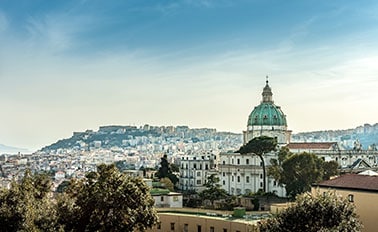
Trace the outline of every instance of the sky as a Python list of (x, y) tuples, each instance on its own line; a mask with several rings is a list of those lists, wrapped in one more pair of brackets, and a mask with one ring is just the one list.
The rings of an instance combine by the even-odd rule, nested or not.
[(275, 103), (280, 106), (287, 117), (288, 127), (295, 133), (309, 131), (353, 128), (366, 123), (374, 124), (378, 122), (378, 42), (378, 1), (312, 0), (142, 0), (0, 0), (0, 144), (36, 150), (62, 139), (70, 137), (74, 131), (96, 130), (102, 125), (143, 125), (168, 126), (187, 125), (192, 128), (215, 128), (219, 131), (241, 132), (246, 129), (248, 116), (255, 106), (260, 103), (262, 90), (268, 75)]

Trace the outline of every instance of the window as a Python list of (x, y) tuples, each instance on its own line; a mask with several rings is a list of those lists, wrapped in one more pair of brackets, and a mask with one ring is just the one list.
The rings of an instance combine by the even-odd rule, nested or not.
[(188, 232), (188, 224), (184, 224), (184, 232)]
[(201, 225), (197, 225), (197, 232), (201, 232)]
[(214, 227), (210, 227), (210, 232), (214, 232)]
[(232, 158), (231, 160), (231, 164), (234, 164), (234, 160)]
[(237, 182), (240, 182), (240, 176), (237, 176)]
[(197, 167), (197, 165), (195, 164), (193, 166), (195, 170)]
[(246, 164), (249, 165), (249, 159), (246, 159)]
[(201, 180), (197, 180), (196, 184), (197, 182), (197, 185), (201, 185)]
[(250, 179), (249, 176), (246, 176), (246, 183), (249, 183)]
[(159, 200), (164, 201), (164, 196), (161, 196), (161, 199)]
[(202, 169), (202, 164), (200, 164), (199, 167), (199, 169)]
[(223, 183), (224, 186), (225, 184), (225, 180), (224, 179), (222, 183)]
[(179, 200), (178, 196), (174, 196), (173, 199), (174, 202), (177, 202)]
[(234, 181), (234, 176), (232, 176), (231, 180)]
[(227, 229), (225, 228), (223, 228), (223, 232), (227, 232)]
[(237, 163), (239, 166), (240, 163), (240, 159), (237, 159)]
[(225, 176), (225, 172), (222, 173), (223, 177)]
[(175, 223), (172, 223), (170, 224), (171, 230), (175, 230)]
[(206, 164), (205, 167), (206, 170), (208, 170), (208, 164)]
[(349, 194), (348, 197), (348, 201), (350, 202), (354, 202), (354, 195), (353, 194)]
[(261, 181), (260, 183), (260, 187), (263, 187), (263, 183)]
[(260, 174), (260, 179), (264, 178), (263, 177), (263, 174)]
[(201, 172), (197, 172), (197, 177), (200, 177), (201, 176)]
[(223, 164), (225, 164), (225, 161), (223, 161)]
[(157, 225), (157, 229), (160, 230), (161, 228), (161, 223), (158, 223)]

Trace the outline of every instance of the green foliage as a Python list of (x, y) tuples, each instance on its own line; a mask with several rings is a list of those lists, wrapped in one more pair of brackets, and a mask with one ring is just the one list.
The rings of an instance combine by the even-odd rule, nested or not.
[(283, 162), (282, 167), (283, 170), (282, 181), (285, 185), (288, 196), (294, 197), (298, 194), (311, 190), (311, 184), (315, 183), (322, 180), (322, 175), (323, 171), (322, 167), (323, 161), (314, 154), (304, 153), (299, 154), (295, 154)]
[(253, 209), (254, 211), (258, 211), (260, 207), (260, 203), (258, 198), (254, 198), (252, 199)]
[(241, 154), (244, 154), (253, 153), (259, 156), (261, 156), (266, 153), (268, 152), (275, 151), (277, 146), (277, 139), (266, 136), (259, 136), (261, 137), (256, 137), (251, 140), (246, 144), (241, 147), (240, 148), (237, 152)]
[(323, 168), (324, 170), (323, 176), (323, 180), (328, 180), (333, 176), (339, 175), (339, 171), (338, 168), (339, 166), (337, 162), (335, 161), (331, 161), (327, 162), (324, 162)]
[(273, 151), (275, 151), (277, 147), (277, 139), (266, 136), (259, 136), (261, 137), (256, 137), (251, 140), (246, 144), (240, 147), (240, 148), (237, 152), (241, 154), (247, 154), (252, 153), (258, 156), (259, 156), (260, 159), (262, 163), (263, 171), (263, 191), (266, 192), (266, 171), (265, 162), (263, 156), (266, 153)]
[(172, 171), (173, 172), (179, 172), (179, 166), (173, 163), (171, 165), (170, 163), (170, 167)]
[(56, 226), (56, 220), (57, 220), (54, 206), (48, 195), (51, 187), (51, 182), (48, 176), (39, 174), (33, 176), (28, 169), (20, 182), (13, 181), (10, 189), (2, 189), (0, 193), (0, 219), (1, 231), (56, 231), (60, 230)]
[(160, 178), (160, 183), (162, 183), (162, 185), (166, 188), (171, 191), (174, 191), (174, 186), (173, 184), (169, 178), (162, 178), (161, 180)]
[(158, 219), (154, 207), (154, 201), (149, 192), (149, 187), (139, 178), (133, 178), (119, 172), (117, 168), (113, 165), (100, 165), (97, 172), (92, 172), (86, 175), (86, 179), (80, 180), (72, 181), (67, 190), (58, 200), (58, 210), (59, 222), (65, 226), (65, 231), (132, 231), (136, 229), (143, 231), (157, 223)]
[(174, 186), (179, 181), (176, 175), (174, 174), (173, 173), (172, 168), (167, 159), (167, 155), (164, 155), (161, 159), (160, 166), (157, 172), (156, 173), (156, 177), (160, 179), (165, 178), (169, 178), (173, 184)]
[(362, 226), (356, 214), (354, 205), (333, 192), (325, 192), (323, 195), (318, 193), (314, 195), (307, 193), (297, 196), (295, 204), (271, 218), (265, 221), (262, 221), (260, 225), (260, 232), (288, 232), (297, 231), (316, 232), (320, 231), (325, 232), (356, 232), (360, 231)]
[(59, 194), (60, 193), (66, 192), (64, 191), (69, 187), (70, 183), (70, 181), (64, 180), (63, 182), (59, 184), (56, 190)]
[(270, 166), (268, 170), (268, 174), (276, 179), (280, 184), (284, 184), (286, 189), (287, 195), (291, 197), (294, 197), (299, 194), (310, 190), (312, 184), (324, 180), (329, 179), (329, 177), (337, 174), (338, 173), (337, 169), (338, 165), (335, 161), (325, 162), (314, 154), (304, 153), (297, 154), (293, 154), (289, 152), (285, 149), (281, 149), (278, 160), (271, 159), (272, 166)]
[(203, 185), (207, 188), (198, 194), (202, 199), (210, 201), (212, 206), (214, 205), (214, 201), (217, 200), (225, 198), (227, 196), (227, 192), (223, 189), (222, 189), (220, 184), (219, 183), (219, 179), (216, 174), (212, 174), (207, 178), (207, 182)]

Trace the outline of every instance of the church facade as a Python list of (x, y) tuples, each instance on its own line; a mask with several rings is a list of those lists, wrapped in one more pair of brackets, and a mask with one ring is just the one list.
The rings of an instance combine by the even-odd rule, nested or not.
[[(221, 187), (232, 195), (237, 195), (253, 193), (263, 189), (263, 169), (261, 161), (258, 156), (249, 154), (229, 153), (221, 153), (219, 167)], [(243, 131), (243, 138), (244, 144), (256, 137), (265, 136), (276, 138), (280, 147), (290, 143), (291, 132), (288, 128), (287, 123), (286, 116), (283, 112), (280, 107), (274, 104), (272, 90), (269, 84), (268, 80), (266, 80), (266, 84), (263, 89), (261, 102), (253, 109), (248, 118), (247, 123), (247, 127), (245, 131)], [(286, 197), (286, 192), (284, 187), (278, 185), (277, 181), (270, 177), (266, 176), (266, 192), (273, 192), (282, 197)], [(264, 154), (264, 159), (266, 167), (270, 166), (270, 161), (272, 158), (276, 158), (276, 153)]]

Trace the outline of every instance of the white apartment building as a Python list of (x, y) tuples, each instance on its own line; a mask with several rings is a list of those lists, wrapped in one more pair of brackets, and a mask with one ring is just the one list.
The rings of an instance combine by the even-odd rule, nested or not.
[(190, 190), (200, 192), (205, 189), (204, 185), (206, 182), (208, 177), (212, 174), (218, 174), (217, 169), (217, 159), (216, 155), (211, 152), (200, 152), (193, 154), (187, 155), (183, 155), (180, 160), (180, 169), (179, 188), (182, 190)]

